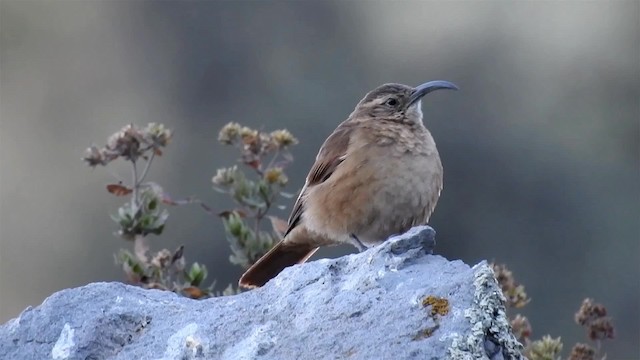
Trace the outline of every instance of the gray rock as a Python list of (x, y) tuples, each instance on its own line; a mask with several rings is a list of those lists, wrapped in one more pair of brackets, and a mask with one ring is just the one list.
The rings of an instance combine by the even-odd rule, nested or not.
[(196, 301), (167, 292), (142, 289), (118, 283), (96, 283), (55, 293), (36, 308), (28, 308), (18, 317), (0, 327), (0, 359), (368, 359), (520, 359), (522, 347), (511, 334), (504, 308), (504, 298), (489, 267), (483, 262), (471, 268), (460, 261), (450, 261), (432, 254), (435, 232), (429, 227), (418, 227), (365, 252), (334, 259), (324, 259), (288, 268), (262, 288), (237, 295)]

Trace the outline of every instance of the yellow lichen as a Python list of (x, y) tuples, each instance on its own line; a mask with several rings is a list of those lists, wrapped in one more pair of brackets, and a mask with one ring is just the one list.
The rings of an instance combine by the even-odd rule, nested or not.
[(440, 324), (440, 317), (448, 314), (450, 310), (449, 303), (447, 299), (434, 296), (431, 295), (424, 298), (422, 302), (423, 307), (430, 307), (429, 316), (433, 321), (434, 325), (419, 331), (413, 338), (413, 340), (418, 340), (426, 338), (431, 337), (435, 331), (439, 328)]
[(433, 316), (438, 315), (443, 316), (448, 314), (450, 309), (449, 305), (449, 301), (447, 299), (434, 296), (430, 295), (423, 299), (422, 304), (424, 307), (431, 306), (431, 315)]

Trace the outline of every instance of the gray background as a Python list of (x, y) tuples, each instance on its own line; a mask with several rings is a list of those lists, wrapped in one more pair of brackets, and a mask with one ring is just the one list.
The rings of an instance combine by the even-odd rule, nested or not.
[[(129, 176), (124, 165), (91, 170), (79, 160), (90, 143), (100, 143), (126, 123), (162, 122), (175, 130), (175, 138), (149, 175), (174, 195), (196, 195), (220, 210), (229, 206), (226, 197), (211, 191), (210, 180), (216, 168), (232, 164), (237, 154), (216, 143), (217, 131), (226, 122), (235, 121), (269, 130), (286, 127), (299, 137), (288, 190), (298, 191), (322, 141), (367, 91), (384, 82), (415, 84), (440, 78), (456, 82), (463, 90), (431, 94), (424, 101), (425, 122), (436, 138), (445, 168), (445, 189), (431, 224), (438, 230), (438, 253), (473, 264), (484, 258), (508, 263), (534, 300), (524, 311), (533, 323), (535, 338), (550, 333), (566, 340), (566, 352), (584, 333), (573, 322), (573, 314), (586, 295), (607, 305), (618, 327), (617, 341), (606, 347), (610, 359), (639, 358), (639, 234), (640, 3), (636, 1), (564, 2), (288, 2), (0, 1), (0, 157), (0, 321), (5, 322), (29, 305), (36, 305), (53, 291), (94, 281), (122, 279), (121, 271), (113, 265), (113, 253), (127, 244), (112, 235), (115, 227), (109, 218), (121, 202), (105, 192), (104, 185), (113, 181), (112, 173)], [(242, 269), (228, 265), (229, 252), (220, 222), (195, 207), (174, 208), (164, 236), (151, 239), (155, 248), (186, 245), (186, 259), (206, 264), (219, 289), (236, 280)], [(336, 256), (353, 250), (347, 247), (321, 252), (319, 256)]]

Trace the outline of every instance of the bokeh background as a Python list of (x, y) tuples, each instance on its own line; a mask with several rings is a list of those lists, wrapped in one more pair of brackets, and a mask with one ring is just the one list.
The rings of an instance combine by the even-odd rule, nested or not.
[[(122, 272), (113, 264), (113, 254), (126, 243), (112, 235), (116, 228), (108, 216), (122, 203), (103, 189), (116, 175), (127, 176), (124, 166), (90, 169), (79, 159), (90, 143), (104, 144), (108, 136), (127, 123), (163, 122), (176, 133), (164, 156), (154, 163), (150, 177), (175, 196), (195, 195), (220, 210), (231, 206), (225, 197), (212, 191), (210, 180), (217, 168), (233, 164), (238, 154), (216, 143), (217, 132), (224, 123), (234, 121), (268, 130), (287, 128), (299, 138), (288, 189), (297, 192), (323, 139), (344, 119), (367, 91), (387, 81), (416, 85), (427, 80), (447, 79), (461, 86), (461, 92), (436, 92), (423, 100), (426, 123), (436, 138), (445, 168), (445, 188), (431, 224), (438, 230), (438, 253), (473, 264), (486, 259), (507, 263), (534, 299), (523, 312), (531, 318), (536, 338), (548, 333), (565, 339), (565, 352), (585, 335), (572, 318), (584, 296), (606, 304), (617, 325), (617, 339), (606, 347), (610, 359), (639, 359), (640, 279), (640, 166), (640, 1), (508, 2), (379, 2), (371, 1), (313, 2), (0, 1), (0, 182), (0, 322), (4, 322), (58, 290), (97, 281), (122, 280)], [(171, 218), (164, 234), (151, 240), (155, 249), (185, 244), (187, 260), (206, 264), (219, 289), (237, 280), (242, 270), (228, 264), (229, 251), (220, 221), (193, 207), (170, 208)], [(353, 251), (348, 247), (321, 251), (320, 256), (336, 256)], [(286, 218), (293, 200), (282, 199), (288, 209), (277, 214)]]

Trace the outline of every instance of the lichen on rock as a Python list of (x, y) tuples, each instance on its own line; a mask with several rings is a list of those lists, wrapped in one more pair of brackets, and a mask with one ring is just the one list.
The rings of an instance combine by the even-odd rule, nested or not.
[(499, 287), (492, 269), (484, 260), (472, 268), (474, 275), (473, 285), (475, 289), (472, 306), (466, 309), (464, 313), (470, 324), (470, 332), (465, 335), (455, 335), (447, 352), (448, 356), (452, 359), (489, 359), (493, 360), (504, 359), (526, 359), (522, 354), (523, 347), (513, 335), (509, 321), (506, 315), (505, 304), (506, 300)]

